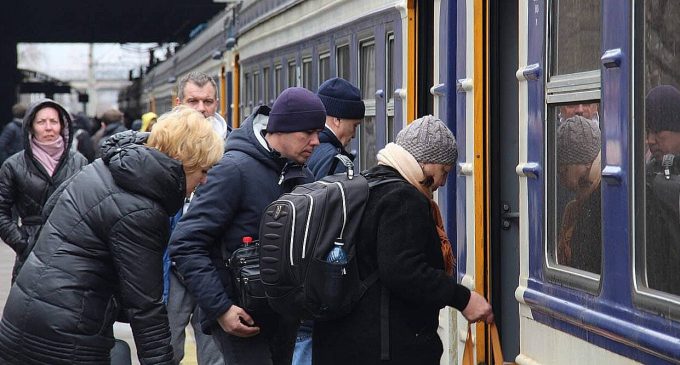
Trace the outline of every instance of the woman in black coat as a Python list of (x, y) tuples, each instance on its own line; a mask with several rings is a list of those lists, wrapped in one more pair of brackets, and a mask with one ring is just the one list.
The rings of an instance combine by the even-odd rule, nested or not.
[(57, 191), (46, 205), (45, 212), (49, 216), (31, 253), (10, 292), (0, 324), (0, 362), (4, 364), (109, 364), (113, 338), (113, 323), (118, 317), (129, 320), (135, 340), (138, 356), (142, 364), (171, 364), (173, 357), (166, 311), (162, 301), (162, 256), (169, 237), (169, 219), (183, 204), (184, 199), (206, 178), (207, 170), (222, 156), (224, 143), (201, 113), (185, 106), (164, 115), (151, 133), (124, 132), (111, 137), (102, 148), (102, 157), (85, 168)]
[[(42, 224), (41, 211), (47, 200), (59, 185), (77, 172), (89, 162), (79, 153), (71, 150), (73, 124), (69, 113), (59, 104), (52, 100), (44, 99), (32, 105), (23, 120), (23, 141), (24, 149), (7, 159), (0, 170), (0, 238), (16, 252), (16, 258), (12, 278), (13, 283), (28, 254)], [(14, 211), (22, 221), (20, 226), (17, 221)]]
[[(367, 202), (356, 247), (356, 255), (362, 280), (377, 270), (379, 281), (370, 287), (349, 315), (332, 321), (315, 321), (313, 335), (313, 363), (326, 365), (339, 364), (438, 364), (443, 351), (441, 341), (437, 333), (439, 310), (446, 306), (456, 307), (470, 321), (484, 320), (488, 322), (493, 320), (492, 309), (482, 296), (456, 283), (453, 273), (454, 263), (451, 247), (444, 231), (437, 205), (432, 199), (432, 193), (446, 182), (446, 178), (456, 161), (457, 153), (454, 137), (443, 122), (430, 115), (413, 122), (398, 134), (396, 144), (391, 143), (378, 153), (379, 165), (368, 170), (368, 179), (400, 179), (400, 181), (381, 184), (372, 189)], [(382, 324), (388, 324), (389, 336), (381, 332)], [(381, 323), (381, 315), (389, 316), (388, 322)], [(381, 340), (388, 340), (388, 346), (381, 346)]]

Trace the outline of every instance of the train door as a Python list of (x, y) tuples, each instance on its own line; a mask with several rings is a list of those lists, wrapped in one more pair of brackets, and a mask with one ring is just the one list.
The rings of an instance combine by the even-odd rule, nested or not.
[(488, 174), (490, 182), (489, 204), (490, 218), (489, 230), (490, 234), (490, 297), (500, 332), (503, 351), (506, 359), (514, 359), (519, 352), (519, 314), (515, 291), (518, 287), (519, 267), (519, 193), (518, 180), (515, 170), (518, 163), (518, 139), (519, 134), (518, 111), (518, 89), (515, 75), (518, 59), (518, 41), (517, 37), (518, 21), (518, 1), (492, 0), (488, 4), (488, 26), (489, 92), (488, 96), (489, 108), (489, 152), (491, 156)]
[[(515, 169), (518, 163), (518, 94), (515, 73), (517, 69), (517, 3), (512, 1), (480, 0), (457, 1), (457, 8), (449, 13), (456, 17), (455, 27), (448, 32), (457, 35), (456, 50), (455, 99), (456, 133), (459, 144), (459, 161), (455, 200), (458, 250), (458, 276), (462, 284), (484, 295), (492, 303), (499, 327), (506, 359), (513, 359), (519, 350), (518, 305), (514, 297), (519, 275), (518, 183)], [(473, 326), (476, 362), (491, 362), (490, 342), (484, 324)], [(467, 321), (459, 314), (457, 324), (459, 337), (464, 337), (467, 332)], [(458, 357), (462, 357), (464, 341), (458, 341)]]

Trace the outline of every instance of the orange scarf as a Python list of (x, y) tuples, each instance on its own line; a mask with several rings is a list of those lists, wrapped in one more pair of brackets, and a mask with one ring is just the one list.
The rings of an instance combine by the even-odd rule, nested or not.
[(379, 151), (377, 156), (379, 164), (389, 166), (395, 169), (411, 184), (427, 197), (430, 201), (431, 209), (441, 243), (441, 249), (446, 273), (450, 276), (453, 275), (456, 263), (451, 244), (445, 231), (440, 211), (437, 203), (433, 200), (430, 190), (419, 183), (425, 179), (422, 169), (416, 159), (407, 151), (400, 146), (394, 143), (390, 143)]
[(437, 204), (434, 200), (430, 200), (430, 204), (432, 209), (433, 216), (435, 220), (437, 230), (441, 243), (441, 249), (444, 261), (445, 269), (446, 273), (450, 276), (452, 276), (457, 266), (456, 259), (453, 253), (453, 249), (446, 232), (444, 228), (443, 222), (439, 208)]

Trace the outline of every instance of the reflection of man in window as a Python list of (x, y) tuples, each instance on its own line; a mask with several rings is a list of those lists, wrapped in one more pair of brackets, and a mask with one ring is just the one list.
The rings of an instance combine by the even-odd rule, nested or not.
[(599, 115), (598, 111), (599, 105), (598, 103), (577, 103), (575, 104), (567, 104), (560, 106), (560, 112), (559, 116), (561, 122), (572, 117), (577, 115), (589, 119), (593, 121), (599, 126)]
[(600, 274), (601, 250), (601, 210), (600, 199), (601, 165), (600, 161), (601, 139), (600, 130), (596, 123), (582, 116), (575, 115), (564, 121), (557, 129), (557, 169), (560, 182), (557, 189), (567, 189), (575, 194), (574, 198), (565, 207), (558, 236), (557, 253), (558, 263), (594, 273)]
[(647, 164), (646, 199), (646, 240), (645, 244), (647, 283), (650, 288), (680, 295), (680, 271), (678, 267), (680, 260), (680, 218), (679, 209), (680, 199), (680, 131), (680, 91), (669, 85), (663, 85), (653, 88), (647, 95), (645, 104), (646, 124), (646, 140), (651, 158)]

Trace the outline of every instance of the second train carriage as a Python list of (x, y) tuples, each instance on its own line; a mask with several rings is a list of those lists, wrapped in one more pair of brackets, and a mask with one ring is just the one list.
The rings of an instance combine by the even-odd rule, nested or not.
[[(647, 280), (647, 273), (658, 264), (647, 252), (650, 241), (644, 210), (647, 199), (645, 191), (645, 96), (652, 87), (662, 84), (680, 85), (678, 48), (672, 40), (679, 27), (680, 4), (670, 0), (637, 1), (593, 0), (435, 0), (431, 1), (247, 0), (231, 8), (236, 26), (236, 46), (217, 60), (208, 59), (214, 48), (202, 45), (210, 39), (208, 30), (177, 53), (178, 60), (161, 63), (145, 81), (144, 94), (148, 105), (171, 105), (175, 84), (166, 83), (174, 66), (174, 78), (195, 67), (220, 78), (221, 96), (230, 85), (235, 93), (227, 93), (235, 126), (258, 104), (272, 104), (279, 92), (288, 86), (302, 86), (314, 91), (327, 77), (342, 76), (361, 88), (368, 113), (353, 145), (362, 169), (375, 163), (375, 152), (389, 142), (408, 121), (425, 114), (434, 114), (446, 121), (458, 139), (459, 159), (456, 175), (438, 195), (450, 236), (457, 242), (458, 281), (490, 298), (499, 324), (506, 359), (522, 364), (628, 363), (680, 363), (680, 294)], [(569, 112), (595, 120), (601, 132), (601, 212), (591, 234), (601, 236), (594, 268), (560, 261), (557, 254), (558, 233), (566, 203), (573, 198), (558, 179), (556, 131)], [(455, 311), (443, 310), (440, 331), (446, 349), (441, 363), (460, 363), (467, 324)], [(491, 352), (485, 325), (474, 326), (476, 362), (491, 362)], [(662, 281), (680, 281), (676, 271), (669, 270)], [(203, 62), (176, 68), (192, 57), (202, 57)]]

